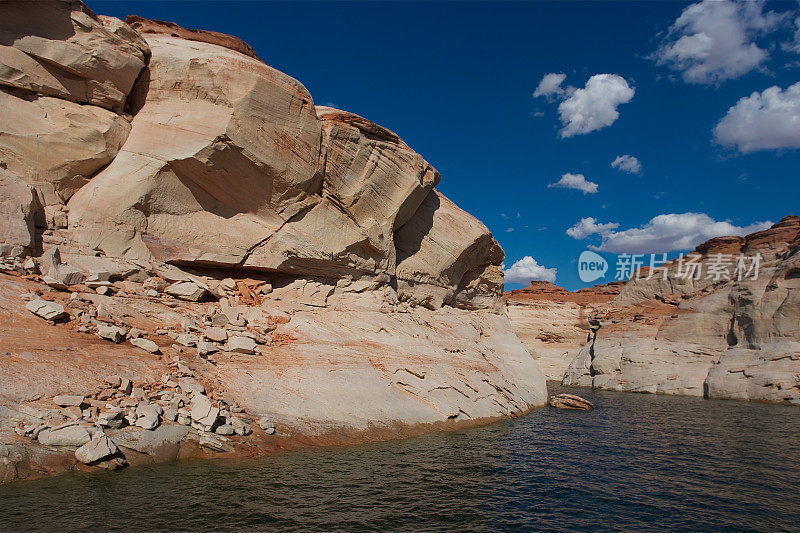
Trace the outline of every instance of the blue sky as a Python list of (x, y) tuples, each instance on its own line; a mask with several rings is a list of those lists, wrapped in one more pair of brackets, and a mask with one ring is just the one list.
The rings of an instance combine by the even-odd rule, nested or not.
[[(264, 61), (304, 82), (317, 104), (332, 105), (362, 115), (396, 132), (443, 174), (439, 190), (487, 224), (506, 251), (506, 267), (529, 255), (567, 289), (581, 288), (574, 259), (590, 245), (611, 251), (661, 252), (726, 231), (744, 231), (763, 221), (776, 221), (787, 214), (799, 214), (800, 118), (800, 83), (800, 5), (796, 2), (693, 4), (689, 2), (438, 3), (88, 2), (96, 12), (122, 18), (133, 14), (236, 35), (251, 44)], [(537, 97), (532, 96), (546, 74), (565, 74), (560, 91)], [(566, 231), (588, 217), (606, 226), (580, 240)], [(596, 185), (596, 192), (550, 186), (567, 174)], [(643, 167), (639, 173), (627, 173), (610, 165), (620, 155), (633, 155)], [(564, 131), (559, 105), (577, 124)], [(586, 221), (571, 233), (581, 238), (593, 227)], [(599, 73), (612, 76), (594, 79), (597, 86), (587, 91), (587, 81)], [(661, 214), (698, 215), (658, 218), (655, 225), (647, 223)], [(715, 143), (714, 128), (726, 118)], [(737, 107), (737, 101), (758, 93)], [(509, 282), (507, 289), (525, 285)]]

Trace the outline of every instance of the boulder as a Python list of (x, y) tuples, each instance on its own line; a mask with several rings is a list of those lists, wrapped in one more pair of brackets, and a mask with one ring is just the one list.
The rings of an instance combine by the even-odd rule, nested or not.
[(120, 343), (124, 340), (125, 336), (125, 331), (117, 326), (108, 325), (100, 324), (97, 329), (97, 335), (101, 338), (111, 341), (115, 343)]
[[(57, 98), (13, 94), (0, 90), (0, 160), (6, 164), (8, 169), (24, 179), (40, 193), (40, 198), (46, 205), (63, 204), (98, 171), (113, 160), (130, 131), (130, 124), (126, 119), (113, 112), (99, 107), (82, 105)], [(57, 212), (64, 219), (59, 225), (65, 225), (64, 213)]]
[(191, 281), (184, 282), (178, 282), (167, 287), (164, 292), (179, 299), (187, 301), (198, 301), (206, 295), (206, 290)]
[(258, 345), (253, 339), (243, 336), (232, 336), (228, 338), (227, 351), (248, 354), (255, 354)]
[(134, 338), (130, 339), (130, 343), (135, 346), (150, 353), (157, 354), (161, 352), (157, 344), (153, 341), (148, 339), (142, 338)]
[[(0, 256), (17, 256), (33, 252), (35, 231), (34, 226), (34, 217), (38, 204), (35, 191), (18, 176), (0, 165)], [(5, 160), (0, 151), (0, 161)], [(0, 135), (0, 142), (2, 142), (2, 135)], [(0, 110), (0, 115), (4, 111)], [(0, 122), (1, 127), (4, 122)]]
[(212, 405), (208, 397), (203, 394), (194, 394), (190, 407), (190, 415), (192, 420), (206, 429), (206, 431), (211, 431), (218, 421), (220, 410)]
[(107, 436), (100, 432), (87, 443), (77, 449), (74, 456), (81, 462), (86, 464), (90, 464), (107, 458), (118, 453), (118, 448), (114, 442)]
[(97, 419), (97, 424), (101, 427), (106, 427), (112, 429), (120, 429), (124, 424), (124, 418), (125, 412), (121, 409), (116, 408), (105, 411), (99, 413)]
[(46, 282), (51, 282), (47, 284), (66, 287), (82, 283), (85, 277), (82, 271), (74, 267), (62, 262), (60, 251), (59, 247), (53, 247), (45, 251), (39, 259), (41, 270)]
[(84, 396), (76, 395), (58, 395), (53, 398), (53, 402), (57, 405), (61, 407), (80, 407), (86, 403), (86, 399)]
[(226, 330), (222, 327), (211, 327), (205, 329), (204, 333), (204, 337), (210, 341), (219, 342), (224, 342), (228, 339), (228, 335)]
[(175, 340), (176, 343), (187, 347), (192, 347), (197, 346), (198, 342), (198, 336), (191, 334), (182, 334), (177, 336)]
[(66, 315), (63, 306), (55, 302), (38, 299), (30, 301), (26, 305), (26, 309), (36, 315), (47, 320), (55, 321), (65, 317)]
[(71, 425), (63, 428), (44, 430), (40, 432), (37, 438), (41, 444), (51, 446), (82, 446), (91, 440), (91, 436), (89, 432), (86, 428), (75, 425)]
[(122, 109), (126, 97), (145, 63), (148, 48), (142, 39), (119, 21), (110, 17), (99, 18), (80, 1), (45, 0), (36, 3), (36, 9), (31, 9), (27, 2), (3, 2), (0, 7), (0, 84), (44, 96), (52, 96), (83, 104), (90, 104), (118, 111)]

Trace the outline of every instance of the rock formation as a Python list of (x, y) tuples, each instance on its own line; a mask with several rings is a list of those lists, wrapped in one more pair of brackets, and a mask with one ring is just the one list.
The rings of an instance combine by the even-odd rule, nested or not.
[[(672, 261), (656, 272), (645, 271), (627, 283), (617, 297), (591, 325), (590, 339), (570, 365), (563, 380), (564, 384), (625, 391), (661, 393), (800, 404), (800, 222), (800, 216), (787, 216), (771, 228), (743, 237), (720, 237), (704, 243), (682, 261)], [(753, 260), (759, 254), (758, 272), (754, 268)], [(745, 260), (737, 273), (740, 255)]]
[(507, 313), (517, 335), (539, 364), (548, 380), (561, 381), (568, 367), (589, 339), (589, 319), (602, 310), (613, 300), (622, 288), (625, 282), (615, 282), (570, 292), (549, 282), (533, 281), (529, 287), (505, 292), (504, 297)]
[[(448, 427), (521, 414), (546, 402), (544, 375), (514, 333), (501, 305), (503, 251), (486, 227), (435, 189), (441, 175), (394, 133), (352, 113), (315, 105), (303, 84), (263, 63), (249, 46), (233, 37), (133, 17), (127, 22), (96, 15), (79, 1), (38, 1), (36, 11), (24, 2), (0, 2), (0, 189), (3, 260), (0, 272), (0, 444), (0, 480), (24, 477), (31, 464), (61, 457), (61, 448), (39, 448), (8, 429), (28, 438), (63, 430), (82, 435), (78, 460), (113, 468), (153, 450), (204, 449), (222, 453), (251, 446), (240, 432), (258, 419), (266, 429), (252, 439), (276, 432), (337, 443), (407, 434), (414, 428)], [(87, 405), (54, 407), (51, 398), (67, 393), (87, 398)], [(110, 368), (122, 376), (118, 385), (106, 383)], [(233, 404), (247, 420), (231, 415)]]

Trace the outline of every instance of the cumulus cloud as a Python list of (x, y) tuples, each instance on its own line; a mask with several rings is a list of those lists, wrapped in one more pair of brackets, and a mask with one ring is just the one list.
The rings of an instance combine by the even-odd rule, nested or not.
[(542, 79), (533, 94), (534, 97), (544, 97), (549, 101), (554, 101), (555, 97), (560, 97), (564, 95), (566, 91), (561, 85), (566, 78), (566, 74), (560, 73), (550, 73), (544, 75)]
[(586, 238), (591, 235), (597, 234), (602, 235), (606, 235), (621, 225), (617, 223), (607, 223), (603, 224), (598, 222), (595, 218), (591, 217), (583, 218), (577, 223), (565, 231), (567, 235), (575, 239), (581, 240)]
[(566, 173), (562, 175), (560, 180), (556, 182), (548, 184), (548, 188), (566, 188), (580, 190), (585, 194), (595, 194), (598, 190), (598, 184), (593, 182), (587, 181), (583, 174), (576, 174)]
[(539, 264), (535, 259), (530, 256), (525, 256), (524, 258), (516, 262), (509, 268), (504, 271), (506, 282), (511, 282), (527, 284), (533, 281), (542, 281), (555, 282), (557, 270), (556, 268), (547, 268)]
[(611, 167), (627, 173), (636, 174), (641, 173), (642, 169), (640, 161), (634, 156), (626, 154), (618, 156), (611, 164)]
[(558, 111), (563, 127), (560, 131), (561, 139), (589, 133), (611, 125), (619, 118), (618, 105), (632, 101), (636, 89), (629, 86), (624, 78), (615, 74), (597, 74), (588, 79), (584, 88), (561, 87), (567, 75), (551, 73), (544, 76), (534, 93), (534, 97), (545, 97), (549, 102), (560, 101)]
[(771, 87), (760, 93), (755, 91), (748, 97), (741, 98), (727, 113), (714, 128), (714, 138), (717, 143), (729, 147), (736, 147), (740, 153), (748, 153), (761, 150), (775, 150), (785, 148), (800, 148), (800, 81), (784, 90), (776, 86)]
[(585, 88), (572, 91), (559, 105), (560, 120), (564, 126), (560, 132), (561, 138), (566, 138), (589, 133), (611, 125), (619, 118), (618, 106), (631, 101), (635, 92), (634, 88), (630, 87), (624, 78), (615, 74), (598, 74), (591, 77), (587, 82)]
[(688, 213), (679, 214), (664, 214), (656, 216), (643, 226), (620, 231), (596, 231), (601, 237), (601, 245), (589, 247), (594, 250), (615, 253), (662, 253), (678, 250), (690, 250), (709, 239), (716, 237), (734, 235), (742, 236), (768, 228), (773, 224), (771, 221), (757, 222), (747, 226), (737, 226), (725, 221), (716, 221), (705, 213)]
[(786, 14), (763, 11), (764, 0), (736, 2), (729, 0), (705, 0), (688, 6), (670, 28), (658, 49), (651, 57), (659, 64), (681, 73), (684, 82), (695, 84), (716, 84), (729, 79), (735, 79), (763, 65), (769, 57), (768, 51), (757, 46), (755, 39), (776, 29), (786, 20)]

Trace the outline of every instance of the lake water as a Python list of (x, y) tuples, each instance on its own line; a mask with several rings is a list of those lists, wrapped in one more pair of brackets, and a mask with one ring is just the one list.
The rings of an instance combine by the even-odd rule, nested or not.
[[(596, 410), (587, 412), (542, 408), (522, 418), (475, 429), (435, 434), (406, 440), (336, 448), (302, 450), (246, 461), (204, 461), (140, 467), (113, 472), (67, 476), (0, 487), (0, 531), (173, 531), (177, 530), (404, 531), (567, 531), (584, 530), (800, 531), (800, 410), (796, 407), (582, 390), (576, 392), (595, 402)], [(551, 385), (551, 394), (568, 390)]]

